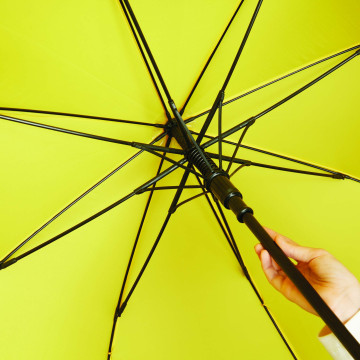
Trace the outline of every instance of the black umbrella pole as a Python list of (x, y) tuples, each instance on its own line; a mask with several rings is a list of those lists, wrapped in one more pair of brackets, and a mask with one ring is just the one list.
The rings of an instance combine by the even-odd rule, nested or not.
[(244, 202), (240, 193), (225, 175), (220, 174), (214, 177), (209, 186), (210, 189), (226, 208), (231, 209), (235, 214), (239, 222), (245, 223), (251, 231), (295, 285), (347, 350), (355, 359), (360, 359), (360, 345), (343, 324), (332, 311), (302, 274), (295, 266), (276, 243), (263, 228), (253, 215), (253, 211)]
[(353, 357), (355, 359), (360, 359), (360, 345), (343, 324), (322, 299), (311, 285), (294, 265), (287, 257), (276, 243), (272, 239), (252, 214), (246, 213), (243, 217), (243, 221), (257, 238), (263, 246), (291, 280), (335, 335), (347, 350)]

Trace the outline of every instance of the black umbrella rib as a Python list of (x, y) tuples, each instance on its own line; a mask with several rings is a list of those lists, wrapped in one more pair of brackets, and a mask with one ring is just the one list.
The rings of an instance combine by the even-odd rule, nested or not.
[[(212, 170), (210, 165), (208, 161), (201, 151), (198, 144), (199, 140), (197, 141), (194, 140), (190, 132), (186, 126), (168, 90), (158, 67), (146, 40), (128, 0), (123, 0), (126, 7), (144, 46), (147, 54), (149, 57), (153, 67), (162, 86), (168, 100), (171, 109), (181, 132), (189, 150), (193, 147), (197, 149), (204, 163), (209, 170)], [(263, 1), (261, 0), (258, 2), (260, 3)]]
[(128, 23), (131, 29), (131, 31), (134, 37), (137, 44), (139, 50), (144, 61), (151, 78), (154, 86), (159, 97), (164, 110), (168, 119), (172, 118), (171, 117), (159, 88), (147, 58), (141, 45), (141, 43), (138, 37), (133, 24), (129, 16), (129, 14), (126, 8), (123, 0), (119, 0), (120, 4), (126, 17)]
[(173, 213), (169, 212), (168, 213), (163, 224), (159, 233), (142, 267), (137, 277), (128, 294), (118, 310), (117, 316), (120, 317), (125, 309), (126, 306), (133, 293), (149, 263), (154, 253), (166, 227), (169, 221), (172, 214)]
[(78, 136), (99, 140), (131, 146), (132, 143), (128, 141), (118, 140), (91, 134), (76, 131), (58, 127), (53, 126), (35, 122), (27, 120), (17, 118), (3, 115), (0, 115), (0, 119), (6, 120), (22, 124), (28, 125), (45, 129), (59, 132)]
[[(175, 190), (179, 189), (179, 186), (163, 186), (159, 187), (154, 187), (145, 189), (143, 192), (163, 190)], [(193, 185), (186, 185), (182, 188), (185, 189), (201, 189), (201, 186)]]
[[(336, 70), (340, 68), (348, 62), (353, 59), (360, 54), (360, 50), (357, 51), (336, 65), (313, 80), (297, 90), (256, 115), (244, 121), (230, 129), (226, 131), (222, 134), (222, 139), (227, 137), (245, 127), (250, 123), (255, 121), (288, 101), (301, 93), (329, 75)], [(211, 146), (219, 141), (219, 137), (214, 137), (213, 139), (201, 145), (204, 148)]]
[(207, 160), (203, 155), (201, 151), (197, 142), (193, 138), (190, 132), (186, 126), (170, 94), (168, 89), (162, 76), (159, 68), (152, 53), (143, 33), (134, 13), (130, 4), (128, 0), (120, 0), (123, 1), (140, 38), (147, 54), (156, 73), (162, 87), (165, 93), (170, 107), (178, 126), (189, 149), (192, 147), (195, 147), (202, 158), (205, 165), (211, 170), (211, 167)]
[[(273, 80), (251, 90), (227, 101), (223, 102), (223, 106), (230, 104), (233, 102), (260, 90), (279, 81), (287, 78), (300, 72), (310, 68), (321, 63), (339, 56), (351, 51), (355, 50), (360, 48), (360, 44), (356, 46), (352, 47), (319, 60), (280, 77)], [(185, 123), (189, 123), (209, 113), (212, 110), (210, 109), (185, 120)]]
[(83, 226), (102, 215), (134, 196), (137, 193), (133, 191), (129, 194), (100, 211), (70, 228), (39, 245), (20, 255), (5, 262), (0, 265), (0, 270), (5, 268), (14, 264), (18, 261), (41, 249), (50, 244), (79, 228)]
[(162, 76), (158, 66), (152, 53), (143, 33), (134, 13), (130, 4), (128, 0), (120, 0), (121, 3), (124, 3), (134, 25), (141, 40), (147, 54), (156, 73), (164, 92), (165, 92), (168, 101), (170, 101), (171, 97), (168, 89)]
[(224, 93), (223, 92), (218, 106), (218, 134), (219, 140), (218, 144), (219, 162), (219, 168), (221, 172), (223, 170), (222, 165), (222, 123), (222, 110), (224, 95)]
[(261, 7), (263, 0), (259, 0), (253, 14), (248, 27), (245, 34), (239, 49), (234, 60), (229, 72), (222, 87), (222, 91), (225, 92), (225, 90), (231, 78), (239, 59), (245, 46), (247, 40), (249, 36), (252, 29)]
[(193, 138), (190, 132), (186, 126), (170, 94), (168, 89), (162, 76), (159, 68), (152, 53), (143, 33), (134, 13), (130, 4), (128, 0), (120, 0), (123, 1), (140, 38), (148, 56), (155, 71), (162, 87), (166, 95), (169, 104), (178, 126), (189, 149), (193, 147), (197, 148), (198, 152), (202, 158), (206, 166), (211, 170), (211, 167), (207, 160), (203, 155), (197, 143)]
[(203, 175), (202, 174), (195, 171), (191, 169), (189, 169), (185, 166), (179, 163), (179, 162), (172, 159), (164, 155), (158, 153), (148, 148), (145, 148), (143, 149), (150, 153), (167, 161), (173, 164), (177, 165), (181, 168), (190, 172), (193, 174), (198, 175), (201, 177), (203, 177)]
[[(125, 299), (122, 303), (118, 310), (117, 316), (120, 317), (125, 309), (127, 304), (145, 271), (156, 249), (165, 230), (170, 219), (176, 208), (176, 206), (180, 197), (189, 175), (189, 171), (185, 171), (180, 183), (179, 187), (175, 195), (169, 208), (168, 213), (165, 219), (156, 239), (143, 265)], [(190, 169), (190, 164), (189, 167)]]
[(221, 106), (222, 100), (224, 97), (225, 91), (241, 55), (247, 41), (256, 19), (263, 1), (264, 0), (259, 0), (253, 14), (244, 36), (234, 60), (225, 80), (222, 87), (219, 92), (206, 119), (200, 131), (200, 134), (197, 139), (197, 143), (200, 144), (214, 116), (217, 109)]
[(68, 134), (92, 139), (97, 140), (129, 146), (133, 147), (150, 152), (150, 150), (163, 151), (169, 153), (180, 154), (184, 154), (184, 150), (178, 149), (165, 147), (146, 144), (145, 143), (133, 142), (111, 138), (77, 131), (58, 127), (53, 126), (35, 122), (8, 116), (0, 115), (0, 119), (6, 120), (36, 127)]
[[(258, 298), (273, 324), (284, 342), (294, 359), (297, 360), (296, 356), (292, 350), (278, 326), (275, 320), (272, 316), (269, 310), (265, 304), (254, 283), (248, 271), (240, 253), (238, 247), (227, 220), (225, 215), (217, 199), (213, 198), (214, 201), (221, 215), (222, 221), (220, 219), (205, 189), (200, 180), (197, 176), (197, 180), (202, 189), (205, 194), (208, 203), (223, 233), (240, 266), (245, 276), (249, 282)], [(223, 223), (225, 224), (226, 230), (225, 229)]]
[(286, 346), (294, 359), (296, 360), (297, 358), (283, 334), (277, 324), (275, 320), (270, 312), (258, 290), (253, 281), (241, 255), (236, 242), (235, 237), (234, 237), (225, 215), (218, 201), (215, 202), (221, 215), (221, 217), (226, 227), (228, 233), (231, 239), (231, 241), (235, 250), (235, 255), (242, 270), (246, 278), (250, 284), (254, 291), (262, 306), (266, 312)]
[[(250, 122), (243, 130), (238, 142), (235, 147), (233, 154), (228, 164), (226, 171), (228, 174), (233, 163), (242, 142), (247, 132), (251, 125), (253, 125), (253, 122)], [(219, 141), (220, 143), (222, 139), (220, 135), (219, 139), (221, 140)], [(220, 160), (220, 157), (219, 158)]]
[(223, 233), (228, 242), (231, 249), (236, 257), (237, 257), (236, 251), (232, 242), (228, 234), (225, 229), (223, 224), (220, 219), (211, 201), (207, 191), (206, 192), (206, 188), (202, 184), (199, 177), (197, 177), (197, 180), (200, 185), (201, 189), (202, 188), (207, 201), (215, 217)]
[(133, 23), (139, 35), (143, 45), (154, 69), (165, 93), (170, 107), (173, 114), (176, 122), (183, 136), (183, 138), (186, 143), (189, 151), (194, 146), (197, 150), (199, 155), (207, 168), (212, 171), (211, 167), (206, 158), (201, 151), (198, 144), (192, 136), (190, 132), (186, 126), (170, 94), (158, 67), (153, 55), (142, 31), (134, 13), (128, 0), (120, 0), (123, 1), (127, 9)]
[[(229, 162), (231, 161), (238, 164), (241, 164), (241, 167), (246, 166), (252, 166), (265, 168), (277, 170), (302, 174), (333, 178), (336, 179), (345, 179), (345, 175), (338, 173), (325, 173), (313, 172), (302, 170), (290, 168), (275, 166), (276, 165), (265, 164), (243, 159), (235, 158), (227, 156), (223, 156), (224, 160)], [(219, 155), (214, 153), (207, 153), (209, 157), (215, 159), (219, 159)], [(234, 175), (239, 169), (238, 167), (230, 176), (230, 177)]]
[[(202, 184), (201, 185), (200, 177), (204, 177), (199, 174), (200, 173), (194, 172), (195, 168), (193, 164), (189, 163), (186, 170), (187, 170), (184, 174), (183, 178), (179, 186), (179, 188), (182, 192), (184, 188), (199, 188), (203, 190), (202, 193), (198, 194), (187, 199), (173, 206), (173, 210), (172, 211), (174, 212), (181, 206), (199, 197), (205, 195), (207, 199), (210, 192), (206, 190)], [(190, 172), (194, 174), (197, 179), (199, 183), (199, 186), (186, 186), (185, 184), (187, 180), (187, 178)]]
[(235, 251), (235, 255), (240, 266), (246, 278), (252, 283), (253, 282), (249, 280), (250, 276), (247, 269), (243, 259), (240, 253), (236, 242), (226, 218), (221, 206), (218, 201), (216, 199), (215, 203), (217, 207), (220, 214), (222, 220), (225, 225), (227, 232), (231, 242), (231, 244)]
[[(173, 165), (162, 172), (158, 175), (149, 180), (139, 187), (127, 195), (105, 208), (96, 213), (84, 220), (70, 228), (57, 235), (41, 244), (18, 256), (19, 257), (12, 258), (5, 262), (0, 265), (0, 270), (5, 268), (14, 264), (18, 261), (41, 249), (59, 239), (83, 226), (92, 221), (131, 198), (135, 195), (140, 194), (147, 188), (151, 186), (180, 167), (176, 165)], [(186, 159), (184, 159), (179, 162), (182, 164), (186, 162)]]
[[(130, 256), (123, 280), (118, 301), (115, 312), (114, 317), (109, 346), (108, 353), (108, 360), (110, 360), (111, 356), (112, 346), (115, 333), (116, 323), (117, 325), (118, 313), (119, 309), (124, 293), (126, 284), (135, 253), (137, 246), (141, 233), (148, 211), (154, 193), (155, 183), (150, 189), (149, 187), (150, 193), (147, 201), (145, 207), (140, 223), (135, 239)], [(165, 159), (161, 159), (156, 175), (157, 177), (160, 173)], [(171, 141), (171, 137), (169, 136), (166, 143), (168, 147)]]
[(202, 158), (205, 165), (206, 165), (210, 171), (211, 167), (207, 160), (203, 155), (201, 151), (197, 142), (193, 138), (190, 132), (186, 126), (170, 94), (152, 53), (143, 33), (138, 22), (134, 13), (128, 0), (120, 0), (123, 1), (134, 25), (139, 35), (143, 45), (155, 71), (163, 89), (166, 95), (168, 102), (177, 124), (189, 149), (195, 147)]
[(231, 178), (236, 173), (244, 166), (252, 166), (266, 168), (281, 171), (289, 172), (308, 175), (324, 177), (327, 177), (335, 179), (339, 179), (343, 180), (344, 176), (337, 174), (336, 175), (323, 173), (313, 172), (289, 168), (282, 167), (254, 162), (249, 162), (245, 160), (243, 160), (237, 159), (237, 162), (242, 164), (231, 173), (230, 176)]
[(342, 55), (346, 53), (360, 48), (360, 44), (356, 46), (352, 47), (343, 51), (337, 53), (320, 60), (303, 67), (290, 73), (276, 79), (261, 86), (256, 88), (236, 97), (225, 102), (224, 103), (223, 105), (227, 105), (235, 101), (252, 93), (262, 89), (277, 82), (287, 78), (298, 73), (302, 71), (310, 68), (321, 63), (334, 58), (338, 56)]
[(119, 119), (114, 118), (104, 117), (89, 115), (77, 114), (61, 112), (43, 110), (29, 109), (20, 108), (4, 107), (0, 107), (0, 111), (22, 112), (38, 114), (56, 115), (57, 116), (72, 117), (79, 118), (96, 120), (112, 122), (122, 123), (135, 125), (146, 126), (161, 128), (166, 128), (166, 125), (162, 124), (149, 123), (129, 120)]
[[(165, 153), (169, 153), (181, 155), (184, 155), (184, 150), (175, 148), (165, 147), (147, 144), (145, 143), (133, 142), (133, 147), (140, 149), (141, 149), (150, 153), (152, 153), (155, 151), (161, 151)], [(172, 160), (167, 158), (165, 159), (171, 162), (172, 162)], [(161, 154), (156, 154), (156, 156), (157, 156)]]
[(254, 117), (253, 119), (256, 120), (261, 117), (265, 115), (291, 99), (304, 91), (335, 71), (340, 68), (348, 62), (350, 61), (360, 54), (360, 49), (353, 54), (336, 65), (312, 81), (291, 94), (263, 111), (255, 116)]
[(211, 193), (207, 191), (203, 192), (202, 192), (187, 199), (179, 203), (175, 206), (174, 210), (176, 210), (181, 206), (189, 202), (206, 194), (207, 194)]
[[(143, 152), (145, 150), (141, 150), (136, 153), (131, 157), (109, 173), (99, 181), (88, 189), (69, 204), (67, 205), (50, 219), (34, 232), (21, 243), (1, 260), (0, 261), (0, 265), (6, 261), (11, 257), (21, 248), (33, 238), (43, 230), (55, 220), (63, 214), (79, 201), (91, 192), (117, 172), (128, 164)], [(163, 138), (167, 134), (163, 133), (151, 142), (155, 143)]]
[(231, 18), (223, 33), (220, 38), (212, 52), (205, 65), (195, 83), (183, 106), (180, 111), (180, 113), (182, 116), (184, 112), (186, 107), (189, 102), (199, 83), (208, 67), (210, 63), (221, 43), (231, 25), (244, 1), (245, 0), (242, 0), (239, 4)]
[[(293, 162), (298, 163), (302, 165), (318, 169), (329, 173), (335, 175), (332, 177), (337, 178), (341, 178), (354, 180), (360, 182), (360, 180), (355, 178), (353, 178), (345, 174), (334, 171), (320, 166), (299, 160), (282, 155), (278, 154), (272, 152), (257, 148), (242, 144), (239, 146), (248, 150), (259, 152), (271, 156), (287, 160)], [(236, 143), (228, 140), (221, 140), (225, 143), (236, 146)], [(208, 135), (203, 136), (209, 139), (214, 139), (215, 137)], [(196, 135), (199, 134), (196, 132), (192, 132)], [(212, 155), (217, 156), (217, 153)]]
[(359, 179), (352, 177), (351, 177), (347, 175), (345, 175), (345, 178), (348, 179), (355, 181), (360, 183), (360, 179)]
[[(155, 184), (154, 184), (149, 188), (150, 192), (150, 193), (143, 213), (135, 240), (133, 247), (128, 264), (122, 285), (122, 286), (118, 303), (116, 312), (116, 314), (120, 306), (123, 297), (125, 286), (134, 255), (139, 238), (147, 215), (148, 211), (154, 192), (155, 188)], [(159, 175), (163, 166), (164, 160), (165, 159), (161, 159), (156, 175), (157, 176)], [(170, 144), (171, 138), (169, 137), (166, 144)]]

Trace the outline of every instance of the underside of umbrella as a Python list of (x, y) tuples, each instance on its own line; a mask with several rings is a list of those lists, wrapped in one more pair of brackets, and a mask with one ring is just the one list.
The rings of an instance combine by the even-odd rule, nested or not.
[(304, 245), (327, 248), (360, 277), (357, 265), (358, 203), (360, 198), (359, 131), (358, 99), (359, 87), (359, 2), (354, 0), (305, 2), (269, 1), (183, 1), (178, 3), (133, 1), (2, 1), (0, 5), (1, 61), (0, 141), (2, 172), (1, 180), (0, 317), (0, 351), (4, 359), (236, 359), (290, 359), (329, 358), (315, 338), (322, 322), (285, 301), (266, 284), (253, 250), (256, 239), (238, 220), (246, 223), (262, 242), (267, 240), (252, 212), (266, 225), (277, 229)]

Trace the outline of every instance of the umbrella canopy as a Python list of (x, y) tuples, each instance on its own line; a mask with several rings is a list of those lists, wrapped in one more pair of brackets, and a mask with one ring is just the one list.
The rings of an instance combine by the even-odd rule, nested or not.
[[(247, 127), (229, 173), (246, 164), (231, 177), (263, 223), (284, 233), (304, 245), (327, 248), (360, 278), (357, 255), (359, 248), (356, 238), (360, 232), (357, 204), (360, 198), (359, 129), (358, 101), (360, 72), (359, 63), (359, 1), (251, 1), (131, 1), (131, 6), (151, 50), (150, 57), (124, 1), (0, 1), (1, 60), (0, 137), (2, 175), (0, 179), (1, 196), (0, 349), (3, 359), (107, 359), (109, 351), (112, 359), (290, 359), (329, 358), (316, 339), (322, 322), (285, 301), (267, 285), (253, 250), (256, 239), (231, 216), (225, 215), (209, 194), (191, 198), (204, 193), (196, 174), (190, 173), (175, 207), (174, 200), (185, 171), (182, 151), (168, 152), (180, 147), (172, 137), (166, 96), (168, 91), (196, 139), (225, 80), (241, 43), (244, 47), (225, 90), (221, 122), (223, 165), (225, 170), (243, 130), (233, 128), (255, 115), (256, 121)], [(212, 157), (219, 158), (217, 113), (200, 142)], [(165, 92), (150, 58), (154, 58), (166, 84)], [(122, 316), (114, 316), (120, 293)], [(244, 264), (234, 255), (234, 237)], [(279, 103), (301, 88), (299, 94)], [(329, 72), (315, 84), (310, 82)], [(158, 157), (165, 151), (167, 160)]]

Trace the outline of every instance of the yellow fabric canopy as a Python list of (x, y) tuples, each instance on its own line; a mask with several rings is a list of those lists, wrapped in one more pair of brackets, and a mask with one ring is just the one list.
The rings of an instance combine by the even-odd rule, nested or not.
[[(0, 132), (1, 194), (0, 258), (2, 264), (21, 258), (0, 271), (0, 355), (5, 360), (107, 360), (115, 311), (131, 253), (151, 191), (139, 193), (93, 220), (36, 251), (32, 250), (126, 196), (157, 175), (161, 159), (153, 154), (125, 144), (78, 136), (35, 126), (39, 124), (113, 139), (167, 147), (167, 117), (120, 3), (114, 0), (32, 0), (1, 0), (0, 5)], [(272, 320), (244, 275), (205, 196), (200, 196), (178, 207), (172, 216), (146, 269), (121, 316), (117, 319), (111, 353), (111, 360), (286, 359), (302, 359), (330, 359), (316, 338), (323, 322), (286, 301), (267, 284), (253, 249), (257, 241), (230, 213), (226, 217), (253, 282), (272, 316)], [(360, 225), (358, 205), (360, 199), (359, 126), (360, 57), (356, 56), (310, 88), (257, 120), (246, 133), (236, 157), (257, 163), (328, 175), (318, 176), (253, 165), (244, 167), (232, 177), (260, 222), (307, 246), (327, 248), (360, 279), (358, 262)], [(360, 50), (360, 4), (358, 0), (268, 1), (263, 3), (225, 93), (222, 130), (227, 130), (276, 103)], [(184, 0), (176, 2), (130, 0), (131, 5), (170, 92), (190, 130), (198, 134), (224, 81), (258, 2), (253, 0), (237, 1)], [(129, 293), (158, 235), (176, 192), (175, 188), (154, 191), (125, 284), (123, 298)], [(180, 167), (155, 183), (157, 187), (178, 186), (185, 171)], [(201, 193), (195, 175), (190, 175), (179, 202)], [(189, 101), (188, 96), (212, 52), (237, 9), (232, 22)], [(223, 154), (231, 157), (241, 134), (235, 131), (223, 143)], [(202, 143), (218, 135), (217, 114)], [(167, 157), (179, 162), (183, 155), (167, 153)], [(213, 154), (218, 152), (218, 143), (205, 149)], [(333, 179), (330, 172), (341, 173), (344, 179)], [(161, 172), (174, 164), (164, 161)], [(169, 147), (180, 148), (173, 139)], [(61, 212), (48, 226), (41, 227)]]

